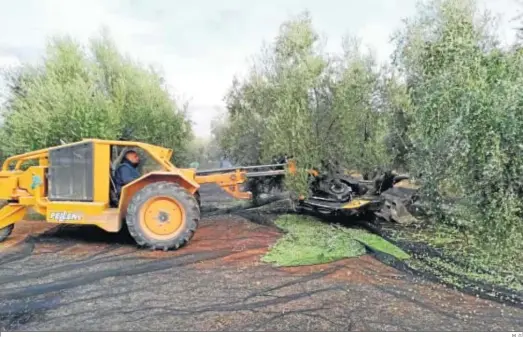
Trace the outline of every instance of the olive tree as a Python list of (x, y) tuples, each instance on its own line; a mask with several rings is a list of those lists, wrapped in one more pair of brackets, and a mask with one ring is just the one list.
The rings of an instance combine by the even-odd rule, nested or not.
[(521, 51), (501, 49), (495, 35), (493, 21), (488, 15), (479, 12), (473, 0), (434, 0), (420, 3), (417, 15), (407, 21), (404, 28), (397, 36), (396, 65), (406, 79), (410, 102), (409, 106), (411, 122), (408, 133), (411, 144), (410, 169), (422, 179), (424, 196), (430, 202), (433, 213), (446, 223), (460, 227), (464, 232), (481, 237), (483, 242), (495, 244), (509, 238), (521, 237), (522, 227), (520, 214), (521, 202), (522, 146), (523, 134), (520, 90), (523, 77)]
[(178, 106), (165, 87), (159, 74), (121, 55), (111, 40), (105, 34), (93, 39), (86, 48), (69, 37), (60, 37), (52, 39), (49, 43), (43, 61), (36, 65), (25, 65), (5, 75), (9, 88), (7, 101), (2, 110), (3, 123), (0, 129), (0, 151), (5, 156), (60, 144), (60, 141), (71, 142), (90, 137), (116, 139), (123, 137), (153, 143), (174, 149), (175, 157), (180, 159), (188, 142), (192, 136), (189, 120), (183, 107)]
[(302, 172), (292, 184), (303, 193), (305, 188), (305, 169), (314, 168), (324, 169), (330, 164), (367, 171), (376, 166), (387, 166), (391, 162), (386, 149), (387, 120), (388, 106), (383, 104), (384, 92), (379, 68), (371, 55), (360, 50), (359, 43), (350, 39), (344, 46), (344, 54), (337, 57), (328, 56), (323, 50), (323, 41), (313, 27), (310, 15), (306, 12), (283, 23), (275, 42), (264, 47), (251, 67), (248, 76), (241, 80), (236, 78), (227, 96), (227, 126), (220, 139), (220, 143), (235, 161), (246, 164), (254, 164), (270, 161), (273, 157), (284, 154), (295, 157)]

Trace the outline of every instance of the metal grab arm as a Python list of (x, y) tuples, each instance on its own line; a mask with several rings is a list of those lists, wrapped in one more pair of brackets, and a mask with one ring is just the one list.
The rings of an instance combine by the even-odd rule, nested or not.
[[(271, 168), (283, 168), (288, 164), (265, 164), (267, 165), (245, 166), (239, 167), (223, 168), (204, 170), (198, 170), (196, 171), (196, 175), (200, 175), (200, 176), (212, 174), (217, 173), (224, 173), (233, 172), (238, 170), (242, 171), (246, 171), (258, 169)], [(267, 171), (265, 172), (269, 172), (271, 171)]]
[(200, 170), (195, 172), (195, 179), (198, 184), (214, 183), (221, 187), (225, 191), (237, 199), (252, 199), (252, 193), (241, 191), (239, 187), (249, 178), (279, 176), (287, 174), (286, 167), (292, 175), (295, 171), (292, 164), (286, 163), (281, 164), (271, 164), (251, 166), (224, 168), (205, 170)]

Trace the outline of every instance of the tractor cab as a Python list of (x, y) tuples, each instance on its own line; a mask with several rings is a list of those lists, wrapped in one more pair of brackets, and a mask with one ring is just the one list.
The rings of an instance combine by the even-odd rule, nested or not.
[(110, 145), (110, 165), (109, 169), (110, 185), (109, 189), (110, 193), (110, 207), (118, 207), (119, 199), (116, 178), (116, 173), (123, 161), (126, 155), (129, 151), (133, 151), (137, 153), (140, 159), (140, 163), (137, 168), (141, 176), (150, 172), (162, 171), (163, 169), (160, 164), (145, 151), (137, 146)]
[[(70, 144), (49, 150), (46, 182), (49, 189), (48, 196), (48, 201), (89, 202), (105, 202), (107, 198), (111, 208), (118, 207), (118, 196), (116, 192), (115, 173), (129, 149), (139, 153), (144, 162), (148, 162), (146, 152), (141, 150), (139, 146), (133, 146), (117, 144), (107, 144), (89, 140), (84, 142)], [(142, 176), (144, 167), (142, 162), (139, 169)], [(158, 164), (156, 169), (161, 170)]]

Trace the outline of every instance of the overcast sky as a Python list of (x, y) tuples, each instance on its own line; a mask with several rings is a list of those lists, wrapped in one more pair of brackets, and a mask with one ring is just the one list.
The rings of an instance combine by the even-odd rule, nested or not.
[[(342, 36), (348, 33), (360, 35), (364, 43), (373, 47), (382, 61), (386, 61), (392, 49), (388, 41), (390, 35), (401, 23), (401, 19), (414, 13), (415, 0), (215, 0), (92, 0), (86, 1), (64, 0), (0, 0), (0, 66), (15, 65), (21, 62), (32, 62), (41, 57), (47, 36), (66, 33), (84, 42), (99, 30), (102, 25), (107, 26), (121, 50), (144, 62), (153, 64), (162, 69), (175, 94), (189, 100), (196, 133), (203, 135), (209, 134), (209, 121), (219, 108), (223, 108), (223, 97), (235, 74), (240, 74), (247, 68), (247, 59), (259, 50), (263, 40), (270, 40), (274, 38), (282, 21), (306, 9), (310, 11), (316, 28), (329, 39), (328, 50), (335, 51), (339, 48)], [(501, 31), (505, 39), (512, 40), (514, 23), (508, 23), (520, 10), (516, 0), (482, 0), (483, 4), (493, 11), (503, 16), (505, 24)]]

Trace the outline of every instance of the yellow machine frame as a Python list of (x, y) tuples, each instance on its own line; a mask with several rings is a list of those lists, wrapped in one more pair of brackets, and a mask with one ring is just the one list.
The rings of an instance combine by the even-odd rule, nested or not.
[[(96, 139), (86, 139), (79, 142), (44, 149), (10, 157), (3, 164), (0, 173), (0, 200), (6, 200), (10, 202), (0, 209), (0, 229), (23, 219), (28, 208), (33, 208), (36, 212), (45, 216), (47, 221), (74, 224), (93, 224), (109, 232), (116, 232), (120, 231), (128, 202), (136, 192), (148, 184), (160, 181), (173, 182), (177, 183), (192, 194), (198, 191), (200, 184), (211, 183), (216, 183), (235, 198), (242, 199), (251, 199), (251, 194), (240, 190), (237, 186), (245, 182), (245, 173), (238, 170), (233, 173), (214, 174), (209, 176), (196, 176), (196, 170), (191, 168), (183, 169), (175, 167), (170, 161), (172, 154), (172, 150), (161, 147), (140, 142), (124, 141), (112, 141)], [(94, 198), (93, 202), (48, 201), (46, 195), (48, 159), (50, 150), (58, 149), (89, 142), (93, 144)], [(110, 208), (110, 178), (109, 171), (111, 163), (111, 157), (110, 152), (111, 146), (133, 147), (142, 149), (156, 161), (161, 166), (162, 170), (147, 173), (135, 181), (123, 187), (118, 208)], [(25, 170), (21, 170), (22, 164), (32, 160), (38, 160), (38, 166), (31, 166)]]

